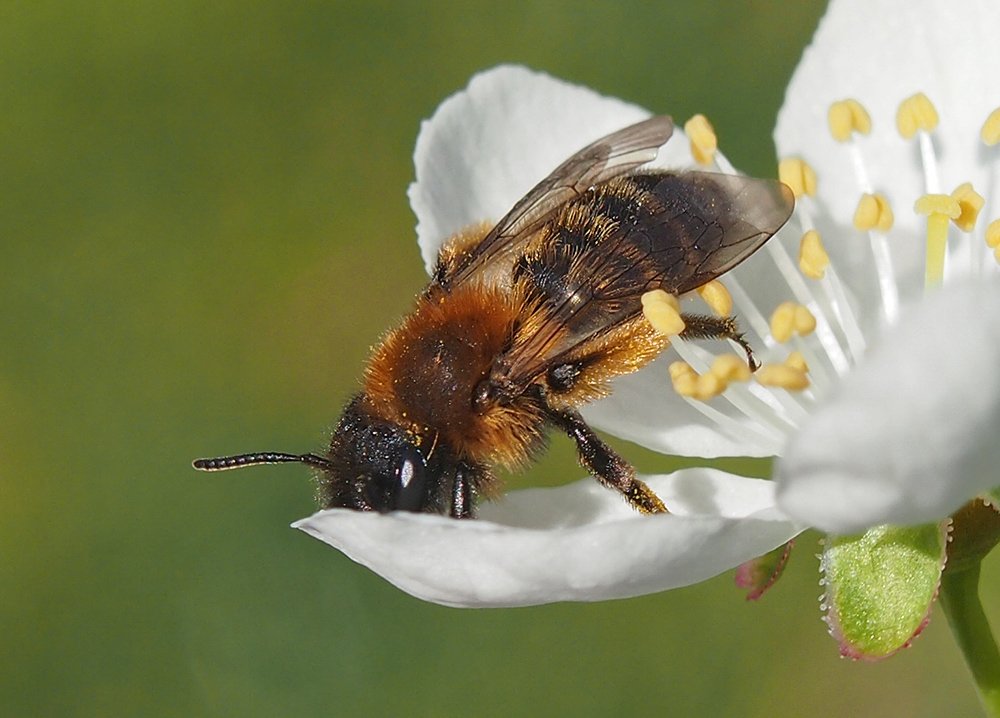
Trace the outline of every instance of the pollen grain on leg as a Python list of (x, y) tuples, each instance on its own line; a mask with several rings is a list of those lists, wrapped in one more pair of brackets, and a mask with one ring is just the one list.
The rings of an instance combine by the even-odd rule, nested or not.
[(733, 310), (733, 300), (727, 288), (718, 280), (713, 280), (698, 288), (696, 291), (702, 299), (712, 310), (715, 315), (720, 317), (729, 316)]
[(665, 336), (674, 336), (684, 331), (685, 325), (684, 321), (680, 316), (678, 299), (661, 289), (649, 291), (642, 295), (641, 300), (644, 316), (657, 332)]
[(842, 142), (848, 141), (855, 132), (867, 135), (871, 130), (871, 119), (867, 111), (857, 100), (847, 99), (832, 103), (828, 111), (828, 120), (831, 133), (835, 140)]
[(713, 163), (718, 146), (717, 137), (712, 126), (705, 116), (701, 114), (695, 114), (684, 125), (684, 130), (689, 139), (691, 153), (699, 164), (706, 166)]

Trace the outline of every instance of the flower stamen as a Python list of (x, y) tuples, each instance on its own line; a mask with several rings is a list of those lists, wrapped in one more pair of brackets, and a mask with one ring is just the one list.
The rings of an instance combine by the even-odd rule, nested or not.
[[(751, 424), (760, 428), (759, 435), (766, 432), (769, 441), (776, 441), (803, 421), (807, 415), (807, 411), (799, 402), (797, 398), (786, 394), (778, 395), (754, 383), (744, 383), (722, 387), (721, 398), (726, 401), (738, 412), (748, 419)], [(712, 373), (722, 380), (727, 374), (726, 365), (732, 359), (725, 359), (719, 364), (720, 359), (696, 344), (682, 342), (673, 344), (676, 353), (695, 375)], [(693, 392), (689, 397), (678, 390), (679, 394), (692, 400), (692, 405), (700, 410), (705, 406), (704, 401), (713, 397), (709, 396), (710, 380), (702, 381), (701, 385), (690, 385), (690, 378), (680, 378), (681, 388)], [(729, 425), (733, 430), (746, 425), (731, 419)], [(739, 356), (740, 363), (746, 368), (745, 360)], [(679, 367), (676, 371), (687, 372)]]
[(900, 102), (897, 114), (897, 128), (904, 139), (912, 139), (914, 135), (918, 136), (925, 180), (925, 193), (936, 193), (940, 191), (936, 158), (930, 133), (937, 127), (939, 120), (937, 111), (930, 99), (923, 93), (918, 93)]
[(898, 107), (896, 119), (897, 129), (904, 139), (912, 139), (918, 131), (931, 132), (938, 126), (939, 117), (935, 107), (928, 97), (923, 92), (918, 92), (902, 101)]
[[(767, 248), (792, 291), (795, 298), (801, 303), (807, 305), (817, 318), (818, 324), (817, 335), (835, 370), (840, 374), (846, 373), (850, 366), (850, 362), (832, 329), (832, 323), (827, 317), (828, 311), (836, 320), (853, 358), (858, 359), (866, 348), (863, 336), (847, 301), (843, 286), (832, 263), (825, 266), (821, 282), (822, 292), (815, 296), (796, 271), (783, 245), (777, 242), (769, 242)], [(794, 193), (799, 189), (805, 196), (816, 193), (816, 174), (809, 165), (800, 159), (787, 158), (779, 162), (779, 177), (791, 187)], [(795, 215), (798, 220), (804, 236), (815, 230), (808, 208), (808, 200), (797, 202)], [(824, 305), (820, 306), (817, 295), (825, 300)]]
[(854, 225), (858, 230), (868, 232), (872, 250), (885, 318), (892, 324), (898, 313), (898, 291), (890, 252), (886, 234), (894, 225), (894, 215), (886, 197), (879, 193), (866, 193), (861, 197), (853, 219)]
[(855, 132), (861, 134), (869, 134), (871, 130), (871, 121), (870, 116), (864, 107), (857, 100), (848, 99), (832, 103), (828, 112), (828, 119), (831, 133), (836, 141), (844, 142), (851, 138)]

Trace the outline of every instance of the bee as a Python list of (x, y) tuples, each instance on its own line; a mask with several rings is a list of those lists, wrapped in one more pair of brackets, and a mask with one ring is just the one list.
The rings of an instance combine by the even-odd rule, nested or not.
[[(616, 491), (637, 511), (648, 514), (667, 511), (661, 499), (635, 475), (634, 468), (596, 435), (579, 413), (580, 406), (610, 394), (612, 378), (636, 371), (657, 357), (669, 342), (642, 316), (641, 295), (656, 288), (680, 296), (724, 274), (758, 250), (788, 219), (795, 203), (790, 189), (778, 181), (696, 171), (673, 172), (643, 168), (674, 133), (672, 119), (658, 115), (601, 138), (574, 154), (528, 192), (496, 225), (464, 230), (442, 245), (430, 283), (417, 298), (412, 312), (375, 347), (365, 370), (362, 391), (349, 400), (324, 453), (293, 454), (265, 452), (196, 460), (194, 468), (211, 471), (285, 462), (303, 463), (315, 469), (320, 507), (385, 512), (398, 510), (437, 513), (461, 519), (474, 517), (478, 501), (500, 493), (495, 468), (519, 468), (542, 450), (549, 429), (562, 430), (575, 442), (581, 464), (601, 484)], [(735, 318), (682, 314), (686, 327), (680, 339), (731, 339), (743, 346), (752, 370), (757, 367), (751, 348), (739, 332)]]

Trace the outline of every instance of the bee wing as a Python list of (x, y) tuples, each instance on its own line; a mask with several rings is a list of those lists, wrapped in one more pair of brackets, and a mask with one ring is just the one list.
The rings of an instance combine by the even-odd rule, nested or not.
[(503, 375), (495, 377), (516, 394), (523, 391), (550, 368), (586, 351), (585, 344), (641, 314), (641, 295), (658, 287), (677, 295), (691, 291), (735, 267), (763, 245), (789, 219), (795, 203), (791, 189), (778, 181), (700, 172), (662, 175), (654, 186), (649, 189), (642, 208), (605, 238), (583, 238), (567, 257), (553, 252), (547, 274), (560, 273), (557, 289), (542, 298), (531, 333), (520, 337), (497, 365)]
[(444, 286), (452, 286), (471, 276), (499, 255), (508, 252), (540, 227), (556, 210), (592, 187), (629, 172), (656, 158), (659, 149), (673, 134), (673, 122), (669, 116), (655, 116), (606, 136), (583, 148), (560, 165), (526, 194), (473, 249), (459, 259), (447, 275), (436, 278)]

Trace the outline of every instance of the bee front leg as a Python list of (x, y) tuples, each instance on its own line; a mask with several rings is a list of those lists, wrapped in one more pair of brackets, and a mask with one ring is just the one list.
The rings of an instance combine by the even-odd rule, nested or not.
[(576, 443), (581, 464), (601, 483), (620, 492), (633, 508), (644, 514), (669, 513), (663, 503), (645, 483), (636, 478), (634, 468), (598, 437), (577, 412), (548, 409), (547, 414), (550, 421), (569, 435)]
[(456, 469), (451, 498), (450, 514), (454, 518), (460, 519), (475, 518), (475, 511), (473, 489), (472, 471), (464, 463), (460, 463)]

